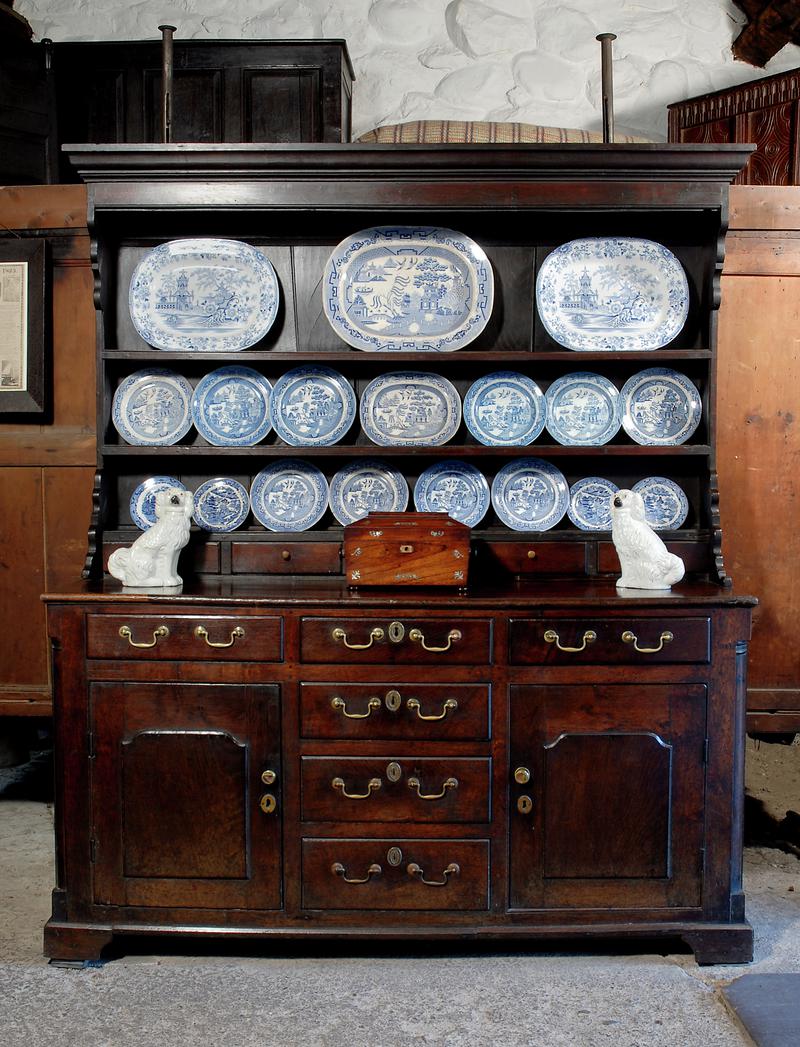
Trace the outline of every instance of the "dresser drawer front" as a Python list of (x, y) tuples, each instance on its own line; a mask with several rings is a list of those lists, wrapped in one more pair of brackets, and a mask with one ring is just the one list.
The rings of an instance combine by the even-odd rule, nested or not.
[(448, 840), (390, 839), (304, 839), (302, 845), (302, 904), (305, 909), (442, 910), (487, 910), (489, 906), (489, 840)]
[(598, 619), (586, 618), (563, 618), (513, 619), (509, 626), (509, 659), (512, 664), (632, 664), (708, 663), (710, 659), (711, 618), (698, 616), (690, 618), (663, 617)]
[(364, 684), (303, 682), (300, 686), (301, 716), (301, 736), (305, 738), (360, 739), (391, 739), (438, 740), (445, 739), (488, 740), (490, 736), (490, 684), (425, 684), (402, 682), (385, 682)]
[(138, 615), (89, 615), (87, 619), (87, 657), (92, 658), (112, 658), (162, 660), (219, 660), (276, 662), (282, 660), (282, 621), (279, 617), (195, 615), (154, 616)]
[(307, 663), (382, 664), (414, 664), (435, 665), (488, 664), (491, 659), (491, 620), (485, 619), (351, 618), (306, 617), (301, 620), (301, 660)]
[(301, 757), (302, 817), (305, 821), (355, 822), (380, 821), (425, 822), (487, 822), (490, 817), (491, 760), (487, 758), (384, 757), (380, 758), (338, 757), (309, 757)]

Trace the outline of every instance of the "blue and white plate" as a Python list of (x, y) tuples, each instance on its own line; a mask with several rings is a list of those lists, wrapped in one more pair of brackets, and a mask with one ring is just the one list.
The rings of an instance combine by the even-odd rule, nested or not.
[(249, 514), (250, 506), (248, 490), (238, 481), (224, 476), (204, 481), (194, 493), (194, 503), (193, 516), (196, 523), (202, 528), (209, 531), (226, 532), (235, 530), (243, 524)]
[(157, 494), (171, 488), (176, 488), (186, 491), (185, 485), (175, 478), (167, 476), (154, 476), (146, 479), (135, 488), (130, 499), (130, 513), (133, 523), (142, 530), (146, 530), (156, 523), (155, 500)]
[(250, 491), (250, 502), (254, 515), (270, 531), (303, 531), (315, 525), (324, 514), (328, 504), (328, 484), (321, 471), (309, 463), (295, 459), (284, 459), (264, 469), (254, 478)]
[(689, 506), (686, 494), (678, 484), (666, 477), (652, 476), (640, 481), (633, 486), (632, 490), (643, 497), (646, 521), (656, 530), (674, 530), (680, 528), (688, 516)]
[(544, 396), (538, 385), (525, 375), (510, 371), (499, 371), (485, 376), (474, 382), (464, 398), (463, 412), (465, 424), (470, 432), (480, 443), (490, 446), (519, 446), (531, 444), (541, 432), (545, 423)]
[(227, 239), (194, 238), (163, 243), (149, 252), (136, 266), (129, 287), (129, 309), (134, 326), (144, 340), (160, 350), (230, 352), (245, 349), (259, 341), (274, 323), (279, 303), (279, 285), (273, 265), (260, 251), (245, 243)]
[(331, 254), (323, 275), (323, 309), (328, 320), (340, 338), (356, 348), (369, 351), (454, 351), (472, 342), (487, 325), (493, 305), (493, 272), (484, 251), (465, 234), (439, 227), (392, 226), (367, 228), (343, 240)]
[(272, 387), (267, 379), (252, 368), (241, 366), (231, 366), (218, 369), (204, 376), (195, 388), (192, 400), (192, 417), (198, 432), (211, 444), (217, 446), (252, 446), (261, 441), (271, 429), (269, 410)]
[(271, 421), (277, 435), (291, 446), (320, 446), (336, 444), (346, 433), (355, 419), (357, 402), (353, 388), (341, 374), (330, 368), (322, 366), (307, 366), (293, 369), (282, 375), (275, 384), (272, 394), (270, 413)]
[(334, 475), (330, 483), (329, 504), (334, 516), (343, 525), (350, 524), (372, 512), (403, 512), (408, 505), (409, 495), (408, 485), (403, 475), (384, 461), (368, 459), (353, 462), (340, 470)]
[(190, 430), (192, 423), (191, 411), (192, 387), (185, 377), (167, 369), (153, 368), (136, 372), (130, 375), (119, 385), (113, 397), (111, 419), (120, 436), (128, 443), (134, 445), (171, 445), (177, 443)]
[(558, 247), (546, 257), (539, 270), (536, 281), (536, 302), (544, 327), (554, 340), (569, 349), (580, 351), (612, 351), (616, 352), (654, 350), (671, 342), (684, 326), (689, 311), (689, 290), (685, 272), (675, 255), (663, 245), (645, 239), (621, 237), (599, 237), (573, 240)]
[(461, 419), (461, 402), (457, 391), (450, 381), (436, 374), (424, 372), (394, 372), (379, 376), (371, 381), (361, 396), (360, 415), (362, 429), (373, 443), (385, 446), (439, 446), (451, 439), (458, 430)]
[(548, 462), (538, 458), (520, 458), (507, 463), (495, 476), (491, 489), (491, 498), (496, 514), (503, 523), (515, 530), (522, 531), (542, 531), (550, 529), (564, 517), (569, 504), (569, 491), (567, 482), (561, 471)]
[(619, 391), (611, 381), (603, 376), (588, 372), (579, 372), (562, 376), (549, 386), (545, 395), (546, 405), (546, 423), (548, 431), (560, 445), (587, 445), (598, 446), (606, 443), (618, 432), (621, 421), (619, 407)]
[(679, 445), (685, 443), (697, 429), (702, 415), (702, 401), (698, 389), (685, 375), (667, 368), (651, 368), (633, 375), (624, 385), (620, 393), (622, 421), (623, 428), (635, 442), (642, 445)]
[(490, 491), (488, 483), (483, 474), (472, 464), (455, 460), (445, 460), (428, 467), (419, 477), (414, 487), (414, 502), (418, 512), (446, 512), (454, 519), (470, 527), (474, 527), (484, 518), (490, 503)]
[(613, 482), (595, 476), (583, 478), (570, 487), (570, 500), (568, 510), (568, 517), (576, 527), (585, 531), (611, 531), (611, 499), (619, 489)]

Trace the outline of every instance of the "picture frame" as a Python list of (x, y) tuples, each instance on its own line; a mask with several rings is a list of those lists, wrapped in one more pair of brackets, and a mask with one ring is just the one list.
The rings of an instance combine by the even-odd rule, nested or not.
[(46, 338), (49, 327), (49, 312), (47, 274), (47, 245), (45, 240), (21, 238), (0, 240), (0, 415), (43, 416), (47, 408)]

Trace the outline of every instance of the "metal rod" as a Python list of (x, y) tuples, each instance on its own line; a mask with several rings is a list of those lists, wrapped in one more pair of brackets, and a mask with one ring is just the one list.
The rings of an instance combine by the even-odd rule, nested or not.
[(614, 139), (613, 77), (612, 60), (612, 41), (616, 39), (616, 34), (610, 33), (601, 33), (596, 38), (601, 44), (602, 109), (603, 143), (613, 143)]
[(162, 35), (162, 92), (161, 127), (162, 143), (168, 143), (172, 141), (172, 91), (174, 62), (173, 57), (173, 35), (177, 27), (165, 24), (157, 26)]

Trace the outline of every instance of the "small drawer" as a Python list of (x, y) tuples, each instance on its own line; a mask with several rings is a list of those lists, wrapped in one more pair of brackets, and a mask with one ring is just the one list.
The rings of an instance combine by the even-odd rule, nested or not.
[(92, 658), (113, 658), (256, 661), (276, 662), (282, 660), (282, 619), (277, 617), (193, 615), (183, 616), (137, 615), (89, 615), (87, 621), (87, 657)]
[(372, 663), (445, 665), (466, 664), (489, 664), (491, 659), (491, 621), (461, 618), (444, 619), (336, 618), (308, 617), (301, 620), (301, 660), (308, 663), (326, 662), (352, 664)]
[(458, 910), (487, 910), (489, 905), (489, 841), (484, 839), (473, 840), (367, 839), (304, 839), (302, 843), (302, 907), (307, 909)]
[(574, 574), (583, 575), (586, 570), (586, 542), (537, 541), (532, 539), (527, 541), (479, 541), (475, 543), (475, 567), (483, 577), (496, 577), (498, 571), (504, 574), (523, 575)]
[(512, 664), (637, 664), (708, 663), (710, 659), (710, 618), (697, 616), (692, 618), (658, 617), (599, 619), (559, 618), (515, 619), (509, 623), (509, 659)]
[(231, 552), (233, 574), (311, 574), (332, 575), (341, 574), (341, 544), (324, 542), (233, 542)]
[(377, 821), (422, 822), (487, 822), (490, 817), (491, 760), (487, 758), (379, 757), (301, 757), (302, 819), (307, 821), (356, 822)]
[(433, 739), (489, 740), (490, 735), (490, 684), (426, 684), (399, 682), (366, 684), (305, 682), (300, 685), (301, 707), (301, 736), (305, 738), (360, 739)]

